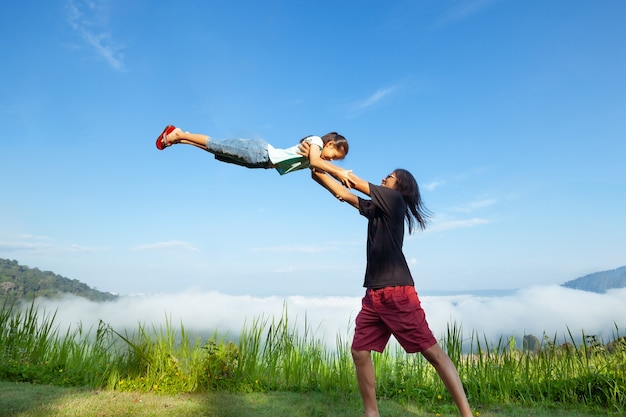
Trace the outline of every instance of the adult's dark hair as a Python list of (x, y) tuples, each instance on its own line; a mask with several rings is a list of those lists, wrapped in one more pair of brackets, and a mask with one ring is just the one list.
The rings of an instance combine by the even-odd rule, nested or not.
[(417, 182), (411, 173), (404, 169), (399, 169), (394, 170), (394, 174), (396, 178), (396, 183), (394, 189), (401, 193), (407, 206), (407, 210), (405, 214), (409, 233), (413, 232), (416, 226), (421, 230), (425, 230), (429, 218), (433, 215), (425, 206), (422, 199)]

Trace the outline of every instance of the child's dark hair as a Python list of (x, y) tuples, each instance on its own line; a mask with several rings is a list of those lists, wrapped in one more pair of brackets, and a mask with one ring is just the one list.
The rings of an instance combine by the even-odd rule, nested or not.
[(407, 210), (405, 214), (409, 233), (412, 233), (417, 223), (420, 230), (425, 230), (428, 220), (433, 215), (425, 206), (422, 200), (417, 182), (411, 173), (404, 169), (398, 169), (394, 170), (396, 181), (394, 189), (401, 193), (407, 206)]
[[(348, 141), (345, 137), (340, 134), (336, 132), (330, 132), (321, 137), (324, 145), (329, 142), (333, 143), (334, 147), (344, 152), (344, 156), (347, 156), (349, 149)], [(300, 140), (301, 143), (303, 141), (310, 136), (308, 136)]]

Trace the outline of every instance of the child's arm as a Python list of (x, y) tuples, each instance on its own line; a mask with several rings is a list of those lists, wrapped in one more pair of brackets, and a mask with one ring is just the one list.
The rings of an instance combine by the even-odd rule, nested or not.
[(300, 144), (300, 154), (308, 158), (309, 162), (311, 168), (327, 172), (347, 187), (351, 189), (355, 182), (349, 177), (350, 170), (344, 170), (329, 162), (321, 158), (321, 149), (316, 146), (311, 146), (310, 143), (306, 141)]

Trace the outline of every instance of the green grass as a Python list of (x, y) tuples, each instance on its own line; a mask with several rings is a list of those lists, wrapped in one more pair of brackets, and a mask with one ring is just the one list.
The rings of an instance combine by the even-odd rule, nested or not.
[[(295, 417), (362, 417), (361, 401), (355, 395), (349, 398), (319, 393), (272, 392), (268, 393), (240, 393), (218, 392), (166, 395), (152, 393), (120, 392), (109, 390), (92, 390), (0, 381), (0, 417), (150, 417), (156, 416), (165, 417), (239, 417), (243, 416), (266, 417), (286, 416)], [(586, 407), (556, 406), (541, 406), (529, 407), (509, 405), (482, 407), (478, 411), (479, 417), (588, 417), (609, 415), (605, 410)], [(390, 400), (380, 400), (381, 417), (445, 417), (458, 415), (454, 409), (436, 411), (413, 403), (401, 403)]]
[[(139, 324), (135, 332), (120, 332), (103, 323), (91, 332), (79, 326), (61, 333), (55, 323), (55, 314), (37, 310), (34, 304), (25, 309), (5, 304), (0, 307), (0, 380), (24, 383), (11, 394), (10, 385), (3, 385), (1, 408), (8, 404), (23, 415), (72, 415), (73, 409), (83, 409), (82, 415), (153, 415), (158, 408), (158, 415), (263, 415), (260, 410), (273, 410), (272, 415), (343, 416), (359, 415), (362, 411), (348, 341), (338, 336), (335, 349), (329, 349), (306, 324), (301, 335), (289, 321), (286, 306), (281, 318), (260, 317), (245, 325), (236, 341), (219, 339), (216, 332), (203, 339), (189, 337), (182, 323), (176, 328), (168, 320), (163, 328)], [(605, 414), (623, 414), (626, 407), (626, 342), (616, 327), (614, 340), (605, 345), (593, 336), (583, 334), (580, 343), (570, 333), (569, 342), (559, 344), (547, 337), (533, 350), (517, 346), (514, 338), (503, 338), (493, 345), (475, 335), (463, 341), (461, 327), (453, 323), (441, 343), (457, 366), (473, 410), (482, 415), (516, 415), (537, 417), (537, 410), (546, 410), (545, 415), (554, 415), (563, 410), (582, 410), (589, 415), (595, 409)], [(452, 402), (436, 373), (421, 355), (409, 355), (397, 347), (373, 356), (377, 377), (378, 394), (385, 415), (457, 415)], [(119, 411), (97, 411), (102, 407), (119, 407)], [(21, 396), (42, 401), (18, 400)]]

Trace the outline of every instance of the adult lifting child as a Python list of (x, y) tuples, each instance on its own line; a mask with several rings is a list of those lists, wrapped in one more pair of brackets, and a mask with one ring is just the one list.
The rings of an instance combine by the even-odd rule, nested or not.
[[(472, 413), (457, 369), (449, 357), (442, 349), (430, 329), (402, 249), (406, 224), (409, 234), (418, 229), (425, 229), (430, 214), (423, 203), (417, 182), (411, 173), (404, 169), (395, 169), (377, 185), (364, 180), (349, 172), (353, 189), (366, 197), (358, 196), (325, 173), (314, 168), (312, 178), (341, 201), (349, 204), (358, 210), (368, 221), (365, 276), (363, 285), (366, 289), (361, 309), (356, 318), (354, 335), (351, 350), (364, 409), (364, 417), (379, 417), (376, 396), (375, 373), (370, 351), (383, 352), (392, 334), (407, 353), (421, 353), (434, 367), (463, 417), (471, 417)], [(306, 155), (310, 148), (307, 142), (300, 146), (301, 155)]]

